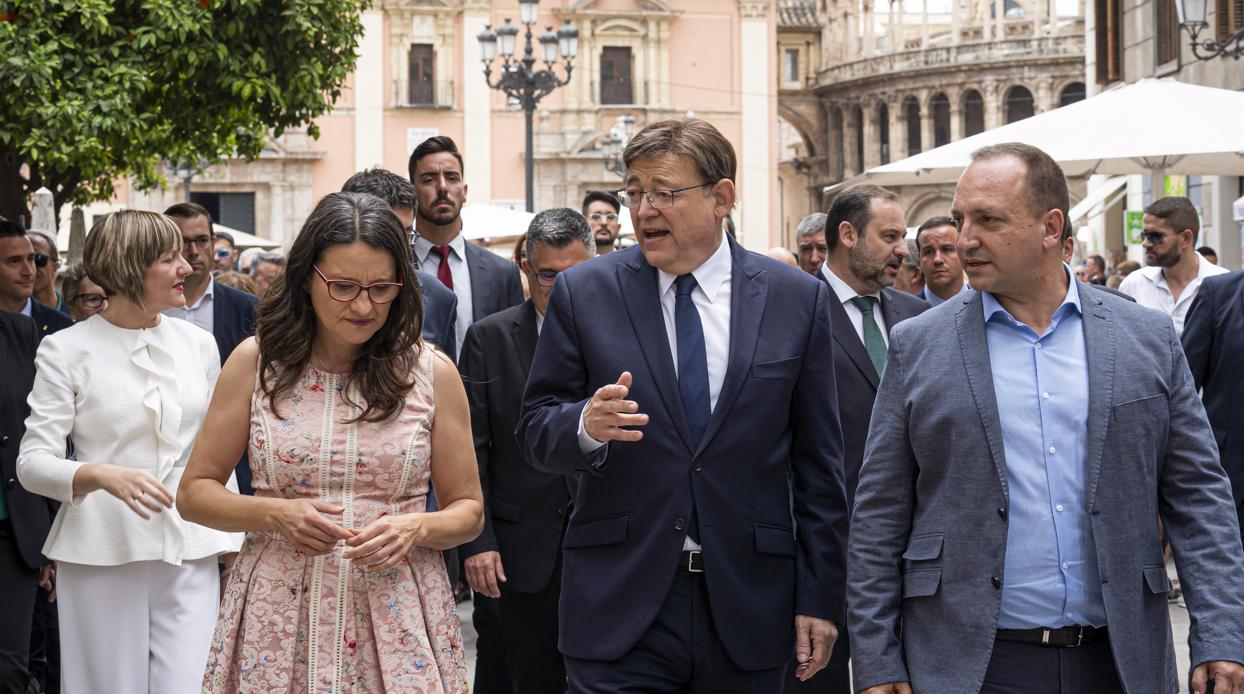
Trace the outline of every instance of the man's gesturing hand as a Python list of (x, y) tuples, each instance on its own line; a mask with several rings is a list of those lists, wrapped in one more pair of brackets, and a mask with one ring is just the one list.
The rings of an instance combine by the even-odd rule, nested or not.
[(638, 404), (627, 399), (632, 382), (631, 372), (623, 372), (616, 383), (599, 388), (591, 398), (584, 410), (583, 417), (584, 431), (593, 439), (600, 442), (619, 441), (640, 441), (643, 435), (641, 431), (622, 429), (627, 426), (641, 426), (648, 423), (648, 415), (638, 413)]
[(796, 659), (798, 663), (794, 674), (801, 681), (806, 681), (826, 666), (838, 635), (837, 628), (828, 620), (797, 614), (795, 619), (796, 639)]

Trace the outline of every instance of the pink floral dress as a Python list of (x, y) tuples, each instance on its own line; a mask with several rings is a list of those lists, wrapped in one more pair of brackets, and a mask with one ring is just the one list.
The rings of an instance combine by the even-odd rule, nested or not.
[[(344, 543), (321, 557), (302, 554), (277, 533), (251, 532), (247, 537), (225, 589), (203, 686), (205, 692), (257, 692), (465, 694), (468, 690), (460, 625), (442, 557), (439, 551), (415, 547), (398, 567), (382, 572), (355, 565), (342, 556)], [(378, 423), (346, 423), (360, 412), (345, 399), (341, 376), (307, 367), (298, 386), (278, 400), (276, 417), (259, 388), (251, 401), (249, 456), (256, 496), (319, 499), (344, 506), (343, 526), (359, 530), (380, 516), (424, 511), (430, 476), (430, 429), (434, 414), (431, 349), (422, 350), (416, 383), (397, 419)]]

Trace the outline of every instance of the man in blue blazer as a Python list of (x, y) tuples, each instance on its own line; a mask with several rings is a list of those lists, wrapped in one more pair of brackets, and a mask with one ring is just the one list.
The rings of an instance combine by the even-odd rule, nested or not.
[(638, 245), (574, 267), (556, 281), (535, 355), (516, 434), (529, 464), (548, 472), (581, 475), (564, 543), (560, 638), (572, 692), (598, 694), (628, 692), (779, 692), (788, 661), (797, 660), (796, 676), (806, 680), (825, 665), (843, 617), (844, 549), (847, 523), (827, 287), (809, 274), (745, 250), (722, 233), (722, 221), (735, 204), (735, 153), (726, 138), (706, 121), (692, 119), (654, 123), (631, 140), (623, 156), (629, 173), (621, 198), (632, 214)]
[(1202, 392), (1202, 400), (1217, 444), (1222, 465), (1230, 480), (1240, 525), (1244, 526), (1244, 286), (1244, 272), (1238, 271), (1205, 278), (1202, 282), (1184, 323), (1182, 342), (1196, 388)]
[(1005, 142), (975, 151), (957, 186), (951, 211), (961, 232), (956, 245), (973, 289), (894, 327), (872, 419), (851, 524), (847, 593), (854, 687), (868, 694), (979, 692), (983, 694), (1109, 694), (1179, 692), (1167, 597), (1170, 588), (1158, 533), (1159, 517), (1173, 546), (1190, 616), (1191, 691), (1203, 694), (1210, 678), (1219, 692), (1244, 692), (1244, 556), (1230, 490), (1178, 338), (1169, 317), (1079, 283), (1062, 259), (1068, 196), (1064, 173), (1049, 155), (1029, 145)]

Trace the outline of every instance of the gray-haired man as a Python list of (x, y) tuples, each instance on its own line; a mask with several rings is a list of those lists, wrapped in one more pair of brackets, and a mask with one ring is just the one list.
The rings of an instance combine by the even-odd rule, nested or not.
[(816, 275), (827, 257), (828, 251), (825, 234), (826, 214), (822, 212), (815, 212), (805, 217), (797, 227), (796, 234), (797, 254), (800, 268), (809, 274)]
[(586, 219), (574, 209), (560, 208), (537, 213), (526, 232), (525, 255), (520, 267), (527, 277), (532, 298), (519, 305), (485, 317), (467, 330), (459, 363), (469, 396), (476, 453), (485, 502), (485, 529), (480, 537), (462, 547), (468, 581), (476, 592), (500, 600), (503, 641), (518, 694), (540, 694), (565, 691), (565, 665), (557, 647), (561, 543), (566, 510), (574, 493), (572, 478), (538, 471), (524, 462), (514, 436), (524, 390), (550, 294), (559, 273), (595, 256), (596, 242)]

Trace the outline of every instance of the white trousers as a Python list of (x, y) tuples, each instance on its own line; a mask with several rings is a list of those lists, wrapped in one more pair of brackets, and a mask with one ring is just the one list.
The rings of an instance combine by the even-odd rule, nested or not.
[(57, 580), (61, 653), (61, 689), (64, 694), (199, 694), (219, 608), (219, 575), (215, 556), (174, 566), (160, 561), (135, 562), (116, 566), (96, 566), (59, 562)]

